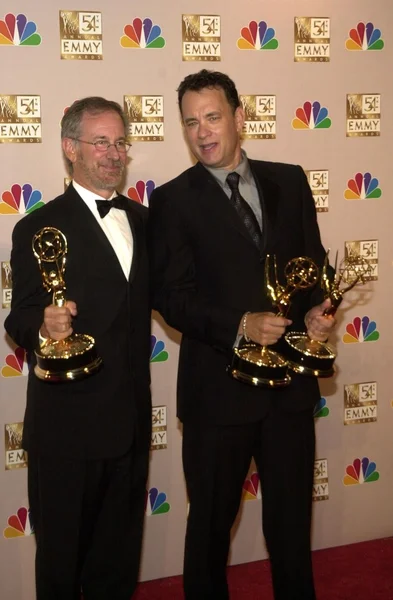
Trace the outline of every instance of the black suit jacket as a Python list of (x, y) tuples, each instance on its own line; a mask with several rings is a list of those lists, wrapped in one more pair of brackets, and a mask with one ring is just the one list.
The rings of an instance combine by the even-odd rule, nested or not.
[[(41, 454), (54, 453), (64, 456), (87, 458), (107, 458), (121, 455), (130, 448), (136, 431), (146, 453), (149, 447), (151, 418), (149, 365), (150, 351), (150, 310), (148, 296), (148, 273), (146, 241), (147, 208), (131, 201), (128, 216), (134, 240), (134, 252), (129, 281), (125, 277), (113, 248), (89, 209), (71, 185), (64, 194), (22, 219), (14, 228), (11, 258), (13, 289), (11, 311), (5, 322), (6, 330), (14, 341), (28, 351), (31, 361), (28, 383), (27, 402), (24, 427), (24, 448)], [(78, 315), (73, 321), (74, 332), (91, 334), (95, 339), (98, 352), (103, 360), (103, 366), (99, 372), (83, 380), (73, 382), (55, 383), (43, 382), (34, 375), (35, 356), (33, 352), (38, 343), (38, 332), (43, 320), (44, 308), (52, 302), (52, 295), (44, 290), (38, 264), (32, 253), (32, 235), (45, 226), (52, 226), (62, 231), (67, 238), (68, 248), (65, 276), (67, 299), (77, 302)]]
[[(156, 189), (150, 198), (149, 235), (154, 306), (171, 326), (182, 332), (178, 379), (178, 416), (184, 422), (190, 419), (226, 424), (246, 423), (259, 419), (266, 413), (271, 401), (288, 410), (299, 410), (312, 407), (319, 397), (317, 380), (293, 375), (291, 387), (278, 389), (254, 388), (231, 378), (226, 372), (241, 318), (245, 311), (266, 311), (272, 308), (264, 290), (264, 268), (266, 254), (276, 255), (281, 282), (285, 284), (284, 267), (291, 258), (309, 256), (322, 266), (325, 255), (320, 238), (314, 202), (303, 170), (298, 166), (250, 160), (250, 165), (260, 193), (263, 219), (263, 251), (259, 252), (226, 195), (212, 175), (199, 163), (168, 183)], [(293, 321), (292, 330), (305, 330), (304, 317), (309, 308), (322, 300), (318, 289), (299, 292), (294, 298), (289, 316)]]

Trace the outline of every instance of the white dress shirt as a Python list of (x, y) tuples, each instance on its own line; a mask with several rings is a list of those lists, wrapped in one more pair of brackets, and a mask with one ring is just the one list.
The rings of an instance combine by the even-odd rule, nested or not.
[[(126, 212), (122, 209), (112, 208), (103, 219), (100, 217), (96, 203), (96, 199), (107, 200), (78, 184), (73, 180), (72, 184), (74, 188), (88, 207), (94, 216), (107, 237), (115, 252), (127, 280), (129, 279), (133, 255), (133, 238)], [(115, 191), (108, 200), (118, 196)]]

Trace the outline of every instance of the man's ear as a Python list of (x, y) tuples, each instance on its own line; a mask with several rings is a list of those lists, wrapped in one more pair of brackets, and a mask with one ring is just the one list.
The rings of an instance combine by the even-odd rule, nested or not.
[(65, 155), (70, 162), (74, 164), (76, 161), (77, 156), (76, 155), (76, 148), (74, 140), (70, 138), (63, 138), (62, 141), (62, 148)]
[(242, 132), (245, 120), (245, 116), (243, 107), (240, 106), (236, 108), (235, 113), (235, 121), (237, 130), (240, 135)]

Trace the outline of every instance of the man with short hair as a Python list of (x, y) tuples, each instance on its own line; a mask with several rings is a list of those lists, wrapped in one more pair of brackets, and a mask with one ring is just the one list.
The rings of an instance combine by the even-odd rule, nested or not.
[(240, 337), (269, 347), (280, 341), (287, 329), (304, 330), (315, 340), (324, 341), (334, 325), (334, 319), (322, 316), (330, 301), (323, 302), (319, 290), (300, 292), (294, 296), (289, 318), (275, 316), (266, 292), (265, 261), (267, 254), (276, 256), (279, 276), (282, 284), (285, 266), (293, 257), (308, 256), (321, 266), (326, 256), (320, 238), (313, 199), (303, 170), (298, 166), (251, 160), (241, 148), (240, 138), (244, 122), (244, 114), (235, 85), (229, 77), (221, 73), (202, 70), (185, 78), (178, 89), (178, 100), (186, 138), (197, 164), (169, 182), (155, 190), (150, 198), (149, 239), (154, 296), (153, 305), (171, 326), (182, 332), (178, 377), (178, 415), (183, 424), (183, 463), (190, 505), (185, 546), (184, 585), (186, 600), (226, 600), (229, 596), (226, 574), (231, 529), (240, 505), (243, 485), (253, 456), (260, 476), (263, 499), (263, 529), (271, 561), (275, 600), (315, 600), (311, 562), (310, 541), (311, 508), (315, 442), (313, 409), (320, 396), (316, 379), (293, 375), (290, 387), (264, 388), (251, 386), (230, 377), (227, 372), (234, 346)]
[[(23, 446), (29, 453), (28, 483), (30, 508), (37, 541), (36, 566), (37, 600), (79, 600), (82, 588), (84, 600), (129, 600), (136, 586), (139, 567), (150, 440), (151, 412), (149, 362), (150, 354), (150, 318), (145, 230), (147, 209), (115, 192), (122, 181), (127, 161), (127, 122), (119, 104), (99, 97), (88, 97), (73, 103), (62, 119), (62, 147), (73, 181), (62, 195), (21, 220), (14, 229), (11, 258), (13, 290), (11, 311), (5, 322), (6, 330), (15, 342), (27, 350), (31, 361), (24, 426)], [(73, 332), (94, 336), (98, 353), (103, 362), (101, 369), (84, 379), (54, 383), (43, 381), (34, 374), (35, 350), (41, 341), (66, 339)], [(68, 248), (64, 277), (68, 302), (63, 306), (55, 305), (43, 286), (39, 267), (32, 251), (32, 237), (44, 227), (54, 227), (66, 236)]]

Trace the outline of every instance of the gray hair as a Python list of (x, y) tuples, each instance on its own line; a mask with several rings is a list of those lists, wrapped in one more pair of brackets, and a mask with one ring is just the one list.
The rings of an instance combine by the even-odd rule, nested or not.
[[(76, 101), (72, 104), (64, 115), (61, 121), (61, 139), (68, 138), (79, 138), (81, 134), (81, 122), (85, 114), (94, 115), (110, 111), (118, 114), (124, 125), (125, 138), (128, 134), (129, 123), (126, 115), (118, 103), (101, 97), (88, 97)], [(72, 163), (63, 152), (64, 158), (67, 166), (70, 173), (72, 173), (73, 167)]]

